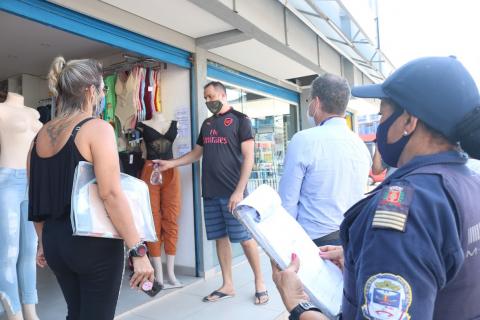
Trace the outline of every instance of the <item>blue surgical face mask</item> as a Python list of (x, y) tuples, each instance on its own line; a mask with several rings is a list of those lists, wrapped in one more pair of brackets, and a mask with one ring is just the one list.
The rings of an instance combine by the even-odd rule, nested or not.
[(388, 132), (390, 128), (397, 119), (402, 115), (404, 111), (402, 109), (398, 109), (388, 118), (382, 123), (380, 123), (377, 129), (376, 138), (378, 148), (383, 161), (388, 165), (392, 167), (398, 167), (398, 161), (403, 150), (410, 139), (410, 135), (406, 136), (402, 136), (399, 140), (393, 143), (387, 143), (388, 136)]
[(101, 100), (95, 107), (94, 113), (94, 117), (98, 117), (101, 113), (102, 114), (105, 109), (106, 105), (106, 100), (104, 95)]

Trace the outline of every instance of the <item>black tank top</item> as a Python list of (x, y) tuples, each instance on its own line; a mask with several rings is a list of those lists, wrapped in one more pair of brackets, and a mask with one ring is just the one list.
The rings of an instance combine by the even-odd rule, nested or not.
[(75, 144), (75, 138), (82, 125), (93, 118), (88, 118), (83, 120), (75, 126), (71, 134), (64, 147), (53, 156), (44, 158), (38, 156), (36, 149), (36, 137), (35, 137), (30, 159), (29, 198), (29, 205), (28, 216), (30, 221), (38, 222), (53, 219), (61, 219), (70, 216), (70, 208), (74, 174), (76, 167), (80, 161), (86, 161), (80, 153)]
[(142, 132), (143, 139), (145, 143), (147, 152), (147, 160), (156, 160), (154, 159), (168, 160), (173, 159), (173, 143), (177, 135), (177, 121), (171, 121), (170, 127), (166, 133), (162, 134), (153, 128), (140, 122), (137, 126)]

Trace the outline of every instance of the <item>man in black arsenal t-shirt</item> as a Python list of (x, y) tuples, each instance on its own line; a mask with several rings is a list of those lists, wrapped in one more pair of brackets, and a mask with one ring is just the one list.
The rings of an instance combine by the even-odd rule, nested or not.
[[(253, 148), (253, 139), (251, 123), (247, 116), (231, 108), (224, 113), (211, 116), (203, 124), (196, 144), (203, 147), (202, 172), (202, 182), (203, 198), (209, 198), (220, 197), (229, 199), (234, 195), (241, 177), (241, 170), (243, 159), (242, 144), (245, 143), (244, 148)], [(236, 195), (231, 201), (239, 201), (244, 197), (241, 195)], [(238, 193), (244, 193), (245, 187), (238, 189)], [(232, 209), (236, 203), (230, 205)]]
[(230, 242), (236, 242), (241, 244), (255, 275), (255, 304), (263, 304), (269, 301), (261, 270), (257, 245), (243, 225), (235, 219), (232, 212), (238, 203), (244, 198), (248, 181), (254, 162), (254, 143), (251, 122), (247, 116), (228, 105), (225, 86), (219, 82), (210, 82), (204, 88), (204, 95), (207, 107), (213, 115), (204, 121), (195, 147), (192, 151), (177, 159), (167, 161), (157, 160), (162, 171), (175, 167), (190, 164), (199, 160), (203, 155), (202, 164), (202, 193), (204, 201), (204, 213), (207, 239), (216, 241), (217, 253), (222, 272), (223, 282), (222, 287), (203, 298), (203, 302), (211, 302), (235, 296), (235, 292), (233, 284), (231, 263), (232, 257)]

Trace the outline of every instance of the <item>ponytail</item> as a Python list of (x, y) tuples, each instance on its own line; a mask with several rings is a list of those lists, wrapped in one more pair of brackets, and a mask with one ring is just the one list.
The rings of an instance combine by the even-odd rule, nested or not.
[(94, 104), (98, 103), (101, 94), (102, 72), (102, 65), (97, 61), (92, 59), (74, 60), (67, 61), (62, 57), (56, 57), (52, 63), (48, 78), (49, 88), (53, 96), (57, 98), (58, 116), (68, 116), (82, 110), (85, 103), (86, 95), (86, 89), (93, 84), (96, 90), (94, 98)]
[(55, 58), (51, 65), (51, 67), (47, 77), (48, 79), (48, 86), (50, 91), (55, 98), (59, 95), (59, 90), (58, 86), (60, 75), (64, 68), (66, 63), (65, 59), (60, 56)]

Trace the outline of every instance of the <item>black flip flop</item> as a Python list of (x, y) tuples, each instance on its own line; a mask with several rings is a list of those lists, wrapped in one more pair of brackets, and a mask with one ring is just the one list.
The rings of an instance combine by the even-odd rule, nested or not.
[[(263, 305), (267, 304), (270, 300), (270, 298), (268, 294), (268, 291), (264, 291), (260, 292), (256, 292), (255, 295), (255, 305)], [(262, 301), (261, 298), (263, 297), (266, 296), (267, 298), (264, 302), (260, 302)], [(259, 302), (258, 304), (257, 302), (257, 298)]]
[[(233, 295), (231, 295), (215, 290), (207, 296), (206, 296), (201, 300), (204, 302), (215, 302), (233, 297)], [(219, 297), (217, 298), (212, 300), (208, 298), (211, 297)]]

